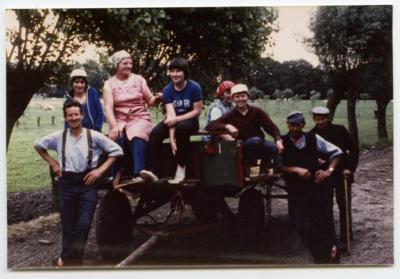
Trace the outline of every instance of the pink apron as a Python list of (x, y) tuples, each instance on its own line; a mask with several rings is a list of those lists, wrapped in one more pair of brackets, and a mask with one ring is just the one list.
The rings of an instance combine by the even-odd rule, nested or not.
[(143, 89), (146, 85), (146, 81), (141, 75), (131, 74), (129, 78), (123, 81), (119, 80), (114, 76), (108, 80), (110, 86), (112, 91), (114, 106), (114, 113), (118, 128), (121, 130), (125, 128), (128, 140), (131, 140), (135, 137), (141, 138), (147, 141), (149, 140), (149, 135), (151, 131), (152, 127), (150, 114), (146, 107), (143, 95)]

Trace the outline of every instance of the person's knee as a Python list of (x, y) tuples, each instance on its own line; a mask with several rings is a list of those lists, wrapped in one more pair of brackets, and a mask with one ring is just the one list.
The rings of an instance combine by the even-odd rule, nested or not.
[(179, 123), (176, 126), (175, 131), (175, 135), (177, 139), (180, 138), (186, 138), (191, 137), (189, 136), (195, 132), (193, 128), (188, 125), (181, 123), (183, 124)]
[(261, 146), (262, 142), (263, 144), (263, 139), (259, 137), (251, 137), (253, 138), (246, 139), (244, 143), (244, 147), (247, 148), (245, 147)]

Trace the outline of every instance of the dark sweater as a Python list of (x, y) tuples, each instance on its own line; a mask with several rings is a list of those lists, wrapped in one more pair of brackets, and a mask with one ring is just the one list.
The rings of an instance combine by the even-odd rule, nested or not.
[(351, 136), (344, 126), (335, 124), (329, 123), (325, 129), (320, 130), (316, 126), (309, 132), (320, 135), (321, 137), (335, 145), (340, 148), (343, 152), (343, 156), (339, 163), (338, 168), (339, 170), (348, 169), (354, 173), (357, 167), (358, 163), (358, 159), (359, 151), (358, 147), (355, 143)]
[(225, 130), (225, 126), (228, 124), (235, 126), (239, 131), (238, 139), (243, 140), (253, 137), (259, 137), (264, 138), (265, 136), (262, 129), (276, 140), (280, 139), (280, 133), (278, 128), (264, 111), (256, 107), (248, 106), (248, 112), (244, 115), (239, 112), (237, 108), (234, 108), (233, 110), (216, 120), (211, 122), (205, 129), (209, 131), (218, 131)]

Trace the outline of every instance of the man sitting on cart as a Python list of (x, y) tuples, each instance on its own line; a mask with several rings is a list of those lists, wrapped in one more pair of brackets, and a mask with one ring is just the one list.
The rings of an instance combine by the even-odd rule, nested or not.
[[(338, 164), (342, 151), (336, 146), (325, 140), (320, 136), (310, 133), (304, 133), (302, 130), (305, 125), (304, 115), (300, 112), (296, 111), (289, 114), (287, 118), (288, 132), (283, 138), (284, 150), (282, 154), (283, 165), (282, 169), (285, 176), (285, 180), (288, 187), (289, 216), (295, 228), (309, 249), (314, 259), (315, 263), (337, 263), (339, 254), (335, 246), (335, 232), (333, 218), (332, 184), (330, 178)], [(322, 154), (327, 155), (329, 162), (329, 169), (323, 170), (318, 160)]]
[[(233, 110), (207, 125), (205, 129), (208, 131), (217, 131), (226, 130), (233, 136), (231, 140), (238, 139), (244, 141), (244, 155), (245, 163), (249, 166), (255, 165), (257, 160), (261, 158), (267, 161), (274, 159), (283, 151), (283, 146), (279, 130), (275, 124), (265, 112), (259, 108), (252, 106), (248, 104), (249, 90), (245, 84), (237, 84), (231, 88), (231, 94), (236, 105)], [(274, 138), (275, 143), (265, 140), (265, 136), (263, 130)]]

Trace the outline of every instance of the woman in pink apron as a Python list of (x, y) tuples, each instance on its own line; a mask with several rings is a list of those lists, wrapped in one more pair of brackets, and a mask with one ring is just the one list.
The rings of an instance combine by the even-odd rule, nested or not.
[[(134, 176), (133, 180), (138, 183), (143, 181), (139, 175), (141, 170), (145, 169), (145, 164), (149, 135), (152, 129), (151, 118), (147, 106), (157, 106), (161, 99), (161, 93), (154, 96), (149, 88), (145, 79), (140, 75), (132, 73), (132, 59), (129, 53), (123, 50), (114, 53), (109, 59), (116, 70), (116, 74), (106, 81), (104, 85), (104, 103), (105, 111), (109, 127), (108, 137), (116, 141), (122, 146), (126, 146), (129, 154), (133, 162), (131, 175)], [(114, 169), (114, 177), (118, 172), (119, 168), (117, 165)]]

